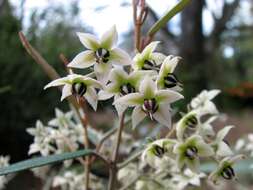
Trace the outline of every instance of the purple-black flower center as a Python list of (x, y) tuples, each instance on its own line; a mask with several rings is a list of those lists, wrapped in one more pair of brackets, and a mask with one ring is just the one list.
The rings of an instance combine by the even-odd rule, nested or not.
[(144, 70), (157, 70), (156, 64), (154, 60), (145, 60), (142, 68)]
[(189, 158), (191, 160), (192, 160), (197, 156), (198, 150), (196, 147), (192, 146), (189, 147), (188, 146), (185, 152), (185, 156)]
[(191, 129), (195, 129), (198, 124), (198, 121), (196, 116), (194, 115), (189, 116), (186, 120), (185, 123), (187, 127), (187, 128)]
[(164, 153), (165, 153), (165, 149), (162, 147), (158, 145), (153, 145), (153, 152), (156, 156), (160, 158), (163, 157)]
[(221, 174), (221, 175), (223, 178), (228, 180), (232, 179), (235, 175), (233, 168), (230, 166), (225, 167), (222, 171)]
[(136, 92), (135, 88), (129, 83), (125, 83), (127, 84), (122, 84), (124, 85), (120, 86), (120, 93), (123, 95), (127, 95), (127, 94)]
[(86, 92), (87, 91), (87, 87), (86, 84), (85, 84), (81, 82), (74, 82), (72, 85), (72, 93), (73, 95), (82, 97)]
[(167, 88), (172, 88), (178, 85), (181, 86), (181, 82), (180, 84), (175, 74), (171, 73), (168, 73), (167, 76), (164, 77), (164, 86)]
[(154, 99), (156, 98), (153, 98), (149, 99), (144, 99), (144, 102), (142, 107), (143, 111), (149, 114), (150, 115), (151, 115), (157, 111), (158, 109), (158, 105), (156, 100)]
[(103, 48), (100, 48), (95, 51), (96, 62), (99, 63), (107, 63), (109, 60), (110, 52), (107, 50)]

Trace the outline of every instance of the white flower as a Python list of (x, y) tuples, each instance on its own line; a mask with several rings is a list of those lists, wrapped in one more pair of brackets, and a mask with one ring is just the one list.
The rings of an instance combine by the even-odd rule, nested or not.
[(69, 63), (68, 67), (79, 68), (87, 68), (94, 65), (94, 69), (97, 79), (104, 84), (106, 83), (108, 78), (108, 74), (113, 65), (131, 65), (131, 59), (127, 53), (120, 49), (115, 47), (118, 37), (115, 25), (110, 30), (103, 34), (99, 41), (94, 35), (86, 33), (77, 33), (78, 36), (81, 42), (88, 50), (84, 51), (80, 53)]
[(136, 164), (132, 163), (129, 164), (125, 167), (119, 170), (117, 176), (118, 180), (123, 184), (125, 185), (132, 181), (136, 179), (138, 175), (138, 168)]
[(210, 174), (209, 178), (214, 184), (218, 184), (219, 180), (222, 179), (222, 178), (227, 180), (236, 179), (236, 176), (233, 167), (234, 163), (245, 158), (245, 156), (243, 155), (237, 155), (232, 157), (227, 157), (222, 160), (219, 164), (218, 168), (213, 172)]
[(231, 149), (228, 144), (224, 141), (224, 139), (228, 133), (234, 126), (227, 126), (225, 127), (218, 132), (216, 138), (211, 144), (214, 148), (216, 155), (220, 157), (230, 156), (234, 154), (233, 153)]
[(203, 123), (200, 122), (200, 124), (197, 130), (198, 134), (201, 134), (199, 135), (205, 138), (213, 137), (215, 134), (214, 129), (213, 131), (213, 126), (210, 124), (217, 119), (217, 116), (212, 116)]
[(195, 173), (191, 171), (191, 170), (187, 168), (181, 174), (177, 174), (173, 176), (172, 181), (176, 183), (177, 185), (177, 189), (183, 189), (189, 185), (200, 186), (201, 184), (201, 178), (207, 177), (206, 176), (205, 174), (201, 172), (202, 173)]
[(60, 78), (53, 81), (48, 84), (43, 88), (46, 89), (50, 87), (63, 86), (61, 100), (62, 100), (71, 95), (75, 95), (77, 97), (84, 97), (87, 101), (92, 107), (95, 111), (97, 108), (97, 94), (95, 88), (102, 88), (102, 85), (97, 81), (91, 78), (84, 76), (76, 74), (71, 74), (66, 77)]
[(73, 112), (71, 111), (67, 113), (63, 113), (60, 109), (56, 108), (55, 110), (55, 114), (56, 118), (53, 119), (48, 122), (48, 125), (56, 127), (61, 126), (61, 127), (65, 127), (65, 128), (69, 125), (73, 126), (74, 125), (73, 121), (71, 121), (72, 116), (73, 118)]
[(209, 113), (212, 114), (217, 114), (218, 112), (218, 111), (215, 105), (211, 100), (217, 96), (220, 92), (220, 90), (216, 90), (217, 89), (213, 90), (209, 90), (211, 91), (204, 90), (196, 97), (192, 99), (192, 101), (190, 103), (190, 107), (193, 109), (197, 110), (201, 110), (201, 112), (205, 112), (203, 114)]
[[(105, 90), (101, 90), (98, 95), (100, 100), (103, 100), (108, 99), (114, 96), (114, 101), (115, 101), (119, 98), (125, 95), (136, 92), (139, 88), (140, 82), (145, 76), (147, 74), (151, 74), (150, 72), (140, 71), (136, 71), (132, 72), (129, 74), (122, 69), (118, 68), (115, 68), (111, 71), (109, 80), (112, 81), (107, 85), (105, 86)], [(116, 104), (115, 107), (119, 115), (123, 114), (121, 113), (128, 107), (122, 105)]]
[(36, 123), (36, 127), (34, 128), (28, 128), (27, 131), (30, 135), (34, 136), (34, 141), (30, 146), (28, 154), (30, 155), (31, 154), (39, 152), (44, 156), (50, 155), (49, 154), (50, 152), (54, 152), (55, 151), (55, 147), (54, 147), (50, 144), (54, 141), (53, 140), (51, 133), (51, 129), (48, 127), (44, 126), (42, 122), (41, 121), (37, 121)]
[(211, 156), (215, 153), (214, 152), (210, 145), (204, 142), (204, 141), (201, 137), (197, 135), (193, 135), (184, 142), (179, 142), (174, 146), (173, 153), (175, 153), (177, 158), (176, 157), (177, 163), (177, 167), (180, 169), (182, 169), (184, 165), (186, 165), (194, 172), (198, 172), (199, 170), (200, 160), (199, 162), (199, 157), (206, 157)]
[(160, 170), (164, 169), (168, 169), (169, 166), (173, 166), (175, 163), (172, 157), (172, 152), (173, 146), (176, 142), (176, 141), (168, 139), (159, 139), (147, 145), (147, 148), (143, 151), (142, 156), (142, 161), (146, 162), (147, 163), (152, 167), (156, 169), (160, 169)]
[(200, 123), (200, 121), (198, 113), (194, 110), (185, 115), (180, 119), (176, 125), (176, 133), (177, 137), (179, 140), (183, 140), (186, 136), (187, 138), (188, 132), (191, 135), (193, 133), (197, 130)]
[(178, 91), (181, 91), (182, 89), (182, 85), (178, 80), (175, 74), (173, 73), (177, 65), (181, 58), (180, 57), (169, 55), (171, 56), (166, 57), (166, 58), (163, 62), (156, 82), (159, 89), (170, 89)]
[(129, 94), (118, 99), (113, 103), (116, 104), (120, 104), (135, 107), (132, 113), (132, 127), (135, 128), (147, 115), (152, 119), (154, 119), (163, 125), (169, 127), (171, 127), (171, 119), (170, 108), (169, 104), (183, 98), (184, 97), (180, 94), (174, 91), (170, 90), (158, 90), (156, 85), (154, 81), (149, 77), (145, 77), (143, 81), (141, 83), (139, 88), (139, 92)]
[[(9, 166), (9, 162), (10, 158), (9, 156), (2, 156), (1, 154), (0, 159), (0, 168)], [(0, 176), (0, 189), (5, 189), (5, 185), (7, 184), (10, 179), (10, 177), (8, 176)]]
[(134, 70), (154, 70), (158, 71), (159, 69), (159, 65), (162, 63), (166, 56), (160, 53), (155, 53), (153, 52), (156, 48), (159, 42), (157, 41), (153, 42), (152, 42), (147, 46), (144, 49), (141, 53), (137, 53), (133, 60), (134, 60), (133, 66)]

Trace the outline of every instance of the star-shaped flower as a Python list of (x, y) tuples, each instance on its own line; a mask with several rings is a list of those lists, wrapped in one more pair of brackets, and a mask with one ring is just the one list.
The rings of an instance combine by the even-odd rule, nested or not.
[(94, 65), (94, 69), (97, 79), (104, 84), (108, 81), (108, 74), (112, 67), (112, 65), (131, 65), (131, 59), (129, 55), (124, 51), (119, 48), (115, 47), (118, 37), (115, 25), (111, 29), (103, 34), (99, 41), (94, 35), (87, 33), (77, 33), (78, 36), (81, 42), (88, 50), (84, 51), (80, 53), (70, 62), (68, 66), (74, 68), (87, 68)]
[(246, 158), (245, 157), (244, 155), (238, 155), (231, 157), (227, 157), (222, 160), (219, 164), (218, 168), (213, 172), (210, 174), (209, 178), (214, 184), (218, 184), (218, 181), (222, 179), (230, 180), (237, 179), (234, 171), (233, 166), (235, 163), (235, 162), (239, 161)]
[[(123, 96), (128, 94), (137, 92), (139, 88), (140, 82), (145, 76), (147, 74), (151, 74), (150, 72), (146, 71), (134, 71), (129, 74), (122, 69), (118, 68), (114, 68), (111, 72), (110, 74), (110, 78), (109, 79), (110, 83), (105, 86), (104, 90), (100, 90), (99, 94), (98, 95), (99, 99), (102, 100), (108, 99), (114, 96), (114, 101)], [(119, 115), (123, 113), (123, 112), (127, 107), (127, 106), (116, 104), (115, 107)]]
[(46, 89), (50, 87), (63, 86), (61, 100), (62, 100), (71, 95), (73, 95), (77, 97), (78, 98), (84, 97), (92, 107), (95, 111), (97, 107), (97, 100), (98, 102), (97, 94), (95, 88), (102, 88), (102, 84), (97, 81), (91, 78), (84, 76), (76, 74), (71, 74), (67, 76), (62, 78), (57, 79), (51, 82), (44, 87), (44, 89)]
[(134, 70), (154, 70), (158, 71), (159, 69), (159, 65), (162, 63), (166, 56), (161, 53), (154, 52), (155, 49), (159, 42), (157, 41), (153, 42), (152, 42), (147, 46), (144, 49), (141, 53), (137, 53), (133, 60), (134, 60), (133, 66)]
[(215, 105), (211, 100), (215, 98), (220, 92), (220, 90), (214, 89), (215, 90), (206, 91), (208, 90), (203, 90), (197, 97), (193, 98), (190, 104), (191, 109), (200, 110), (203, 112), (213, 114), (217, 114), (218, 112), (218, 111)]
[(183, 96), (177, 92), (170, 90), (158, 90), (156, 85), (154, 81), (149, 77), (145, 77), (140, 84), (139, 91), (139, 92), (129, 94), (118, 99), (113, 103), (116, 104), (120, 104), (128, 106), (135, 107), (132, 113), (132, 125), (134, 129), (146, 116), (149, 116), (152, 120), (154, 119), (163, 125), (170, 127), (171, 125), (171, 117), (170, 108), (169, 104), (183, 98)]
[(167, 57), (166, 58), (163, 62), (157, 79), (157, 85), (159, 89), (170, 89), (178, 91), (181, 91), (182, 89), (182, 85), (178, 80), (175, 74), (173, 73), (178, 63), (181, 59), (180, 57), (171, 55)]
[(206, 157), (210, 156), (214, 154), (214, 152), (210, 145), (204, 142), (204, 141), (201, 136), (197, 135), (193, 135), (184, 142), (178, 142), (174, 147), (173, 151), (176, 155), (177, 167), (180, 169), (182, 169), (184, 165), (186, 165), (194, 172), (198, 172), (199, 170), (199, 157)]
[(233, 153), (231, 149), (227, 143), (224, 139), (229, 132), (234, 126), (227, 126), (225, 127), (218, 132), (216, 138), (212, 143), (212, 145), (214, 148), (216, 155), (220, 157), (230, 156), (234, 154)]
[(168, 166), (170, 166), (174, 164), (174, 160), (171, 158), (173, 147), (173, 146), (176, 142), (176, 141), (168, 139), (159, 139), (147, 145), (147, 148), (143, 151), (142, 156), (142, 160), (147, 163), (152, 167), (157, 169), (161, 169), (168, 168)]

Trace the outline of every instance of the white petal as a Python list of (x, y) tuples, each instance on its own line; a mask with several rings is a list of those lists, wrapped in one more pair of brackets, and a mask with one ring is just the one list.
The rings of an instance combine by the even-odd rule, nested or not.
[(69, 79), (68, 77), (62, 77), (64, 78), (60, 78), (52, 81), (43, 88), (46, 89), (50, 87), (60, 86), (63, 85), (68, 84), (66, 83), (70, 80)]
[(114, 101), (116, 102), (112, 103), (115, 105), (116, 104), (120, 104), (130, 106), (137, 106), (142, 104), (143, 102), (143, 96), (139, 93), (133, 93), (126, 95)]
[(104, 33), (102, 37), (101, 38), (101, 46), (106, 49), (110, 49), (115, 45), (116, 45), (118, 38), (117, 29), (116, 31), (116, 27), (115, 24), (112, 28), (111, 26), (111, 29)]
[(136, 106), (133, 111), (132, 116), (132, 127), (134, 130), (136, 126), (144, 119), (146, 115), (142, 110), (140, 106)]
[(144, 59), (146, 59), (150, 58), (151, 54), (156, 48), (157, 46), (160, 42), (159, 41), (155, 41), (153, 42), (152, 42), (144, 48), (144, 49), (141, 54)]
[(213, 89), (215, 90), (210, 90), (208, 93), (208, 99), (210, 100), (217, 96), (221, 91), (217, 89)]
[(109, 80), (117, 83), (118, 81), (118, 83), (122, 81), (127, 79), (128, 77), (127, 73), (122, 69), (120, 68), (115, 68), (111, 70)]
[(169, 128), (171, 127), (171, 114), (169, 110), (169, 106), (167, 105), (159, 105), (159, 107), (157, 111), (153, 114), (153, 116), (155, 119), (157, 121), (163, 125)]
[(187, 165), (191, 170), (191, 171), (199, 173), (197, 172), (199, 172), (199, 168), (200, 164), (199, 159), (196, 158), (192, 160), (186, 159), (186, 163)]
[(175, 56), (168, 56), (164, 61), (163, 65), (164, 64), (166, 65), (166, 69), (169, 73), (173, 73), (177, 65), (181, 59), (181, 57)]
[[(114, 105), (116, 110), (118, 114), (118, 116), (121, 116), (125, 110), (126, 110), (128, 106), (120, 104), (116, 104)], [(114, 101), (118, 99), (120, 96), (119, 95), (115, 95), (114, 97)]]
[(65, 99), (67, 97), (71, 95), (72, 95), (72, 85), (68, 84), (64, 85), (64, 86), (62, 90), (62, 92), (61, 101)]
[(101, 100), (106, 100), (112, 97), (114, 94), (111, 93), (103, 90), (100, 90), (98, 94), (98, 99)]
[(93, 51), (87, 50), (88, 51), (84, 51), (78, 54), (68, 65), (68, 67), (79, 68), (87, 68), (95, 64), (95, 60), (94, 53)]
[(87, 48), (91, 50), (95, 50), (94, 51), (98, 49), (100, 46), (99, 42), (95, 36), (91, 34), (85, 33), (80, 33), (78, 32), (77, 34), (79, 38), (79, 39), (83, 45)]
[(109, 76), (110, 71), (112, 67), (112, 65), (107, 63), (98, 63), (100, 64), (95, 64), (94, 67), (94, 69), (97, 79), (104, 85), (108, 82)]
[(228, 133), (234, 126), (227, 126), (225, 127), (218, 132), (217, 134), (216, 141), (219, 142), (223, 141), (223, 140), (226, 136)]
[(184, 98), (183, 95), (179, 94), (179, 93), (172, 90), (159, 90), (156, 94), (156, 100), (159, 102), (171, 103)]
[(90, 87), (89, 88), (88, 86), (87, 91), (84, 95), (84, 96), (87, 101), (92, 107), (96, 112), (98, 99), (97, 97), (96, 90), (94, 88)]
[(162, 64), (166, 57), (164, 54), (155, 52), (151, 54), (153, 55), (151, 56), (154, 61), (155, 61), (156, 65), (158, 65)]
[(216, 153), (216, 154), (221, 157), (229, 156), (233, 155), (233, 153), (229, 146), (224, 142), (223, 141), (218, 144), (218, 149)]
[(140, 93), (142, 93), (143, 94), (145, 98), (153, 98), (155, 96), (155, 92), (157, 88), (155, 83), (151, 78), (151, 77), (146, 76), (142, 81), (140, 85), (140, 90), (139, 88)]
[(115, 48), (111, 50), (110, 53), (109, 63), (119, 65), (131, 65), (132, 63), (132, 61), (129, 55), (124, 51), (119, 48)]

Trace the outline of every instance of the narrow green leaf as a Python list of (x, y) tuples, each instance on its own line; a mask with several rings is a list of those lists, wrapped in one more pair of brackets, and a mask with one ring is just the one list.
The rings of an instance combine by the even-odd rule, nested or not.
[(191, 0), (181, 0), (177, 5), (170, 10), (157, 21), (151, 28), (148, 32), (148, 35), (151, 36), (152, 36), (157, 32), (164, 26), (166, 25), (168, 21), (178, 13), (184, 9), (188, 4)]
[(0, 168), (0, 177), (1, 175), (5, 175), (7, 174), (21, 171), (29, 169), (43, 166), (47, 165), (52, 164), (66, 160), (67, 160), (79, 157), (93, 154), (93, 152), (94, 151), (86, 149), (88, 150), (83, 150), (72, 152), (60, 154), (52, 155), (44, 157), (41, 157), (30, 159), (13, 164), (7, 167)]

